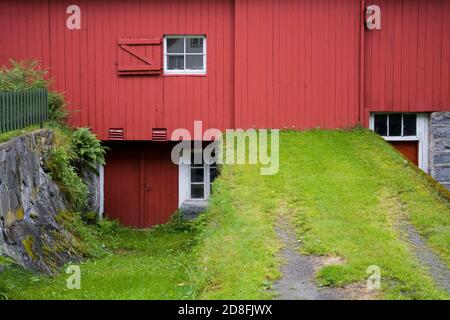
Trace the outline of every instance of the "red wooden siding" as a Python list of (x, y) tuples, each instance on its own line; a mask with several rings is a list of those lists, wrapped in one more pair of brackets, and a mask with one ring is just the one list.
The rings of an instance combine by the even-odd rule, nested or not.
[(292, 127), (299, 129), (316, 127), (333, 128), (355, 125), (358, 121), (359, 45), (360, 1), (336, 1), (256, 0), (237, 0), (235, 12), (235, 114), (237, 127), (275, 127), (279, 128)]
[[(176, 0), (132, 1), (108, 0), (97, 1), (79, 0), (75, 2), (81, 9), (81, 30), (68, 30), (65, 25), (67, 5), (75, 3), (65, 0), (4, 0), (0, 12), (0, 64), (8, 64), (9, 59), (37, 58), (49, 69), (56, 89), (65, 92), (73, 112), (72, 123), (78, 126), (90, 126), (102, 139), (107, 140), (109, 128), (124, 129), (124, 140), (152, 140), (153, 128), (167, 129), (168, 138), (174, 128), (192, 128), (194, 120), (203, 120), (204, 128), (262, 127), (303, 129), (316, 127), (331, 128), (351, 126), (361, 121), (367, 125), (368, 111), (431, 111), (450, 110), (450, 18), (450, 0), (374, 0), (369, 3), (381, 6), (382, 29), (373, 31), (363, 30), (363, 0)], [(207, 75), (185, 76), (148, 75), (122, 76), (118, 74), (118, 64), (145, 64), (119, 51), (118, 44), (121, 39), (160, 39), (166, 34), (203, 34), (207, 36)], [(157, 60), (162, 50), (158, 45), (137, 49), (143, 54)]]
[(44, 67), (50, 66), (49, 27), (49, 0), (31, 0), (25, 1), (3, 0), (0, 4), (0, 65), (9, 65), (9, 60), (12, 58), (16, 60), (29, 59), (39, 59)]
[(364, 101), (367, 108), (373, 111), (396, 111), (409, 112), (446, 111), (450, 110), (450, 1), (444, 0), (376, 0), (369, 3), (379, 5), (382, 13), (382, 29), (365, 33), (365, 84)]
[[(95, 1), (79, 0), (75, 2), (81, 9), (81, 30), (68, 30), (65, 25), (66, 9), (73, 1), (12, 1), (2, 1), (0, 16), (0, 29), (2, 42), (0, 64), (8, 64), (8, 59), (38, 58), (43, 61), (43, 67), (49, 67), (57, 90), (65, 92), (73, 113), (72, 124), (79, 126), (90, 126), (103, 139), (108, 139), (108, 128), (123, 128), (126, 140), (151, 140), (153, 128), (167, 128), (169, 137), (173, 128), (192, 128), (194, 120), (203, 120), (204, 126), (225, 129), (233, 126), (233, 49), (234, 43), (233, 2), (224, 0), (210, 1), (186, 1), (168, 0), (146, 1)], [(122, 77), (117, 74), (118, 52), (118, 39), (161, 38), (166, 34), (203, 34), (207, 36), (207, 76), (134, 76)]]
[(178, 167), (172, 163), (170, 157), (172, 145), (167, 143), (159, 144), (148, 142), (117, 142), (110, 145), (111, 149), (107, 154), (105, 173), (105, 214), (112, 219), (118, 219), (123, 225), (144, 228), (167, 222), (171, 215), (178, 209)]

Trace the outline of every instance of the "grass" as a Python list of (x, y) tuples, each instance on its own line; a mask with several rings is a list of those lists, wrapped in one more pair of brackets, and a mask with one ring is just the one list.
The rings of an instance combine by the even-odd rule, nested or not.
[[(277, 247), (276, 237), (272, 227), (274, 217), (271, 213), (275, 203), (268, 193), (263, 201), (252, 190), (252, 185), (257, 181), (245, 181), (246, 175), (242, 173), (255, 171), (254, 167), (240, 167), (235, 169), (228, 167), (222, 171), (222, 176), (215, 184), (212, 204), (208, 213), (193, 223), (176, 221), (150, 230), (141, 231), (119, 228), (114, 231), (95, 237), (97, 227), (82, 227), (83, 237), (97, 246), (107, 246), (106, 252), (81, 264), (81, 290), (70, 290), (66, 288), (67, 275), (63, 272), (55, 277), (37, 276), (15, 267), (7, 268), (3, 275), (3, 286), (8, 288), (7, 297), (13, 299), (213, 299), (266, 299), (271, 297), (271, 293), (267, 290), (271, 280), (278, 276), (275, 254)], [(256, 180), (259, 175), (251, 173)], [(261, 185), (257, 188), (269, 190)], [(239, 187), (230, 189), (231, 184)], [(0, 277), (0, 289), (2, 284)]]
[(367, 278), (366, 269), (373, 264), (381, 268), (383, 298), (404, 299), (424, 299), (449, 298), (448, 294), (436, 288), (426, 271), (418, 262), (405, 242), (401, 241), (397, 225), (403, 219), (410, 220), (425, 238), (431, 247), (438, 251), (445, 262), (449, 263), (450, 212), (449, 203), (429, 181), (427, 177), (409, 164), (405, 165), (403, 158), (380, 138), (364, 129), (350, 132), (336, 131), (315, 131), (285, 134), (281, 142), (281, 153), (280, 176), (284, 182), (280, 184), (291, 208), (296, 213), (299, 238), (303, 241), (302, 252), (318, 255), (331, 255), (343, 257), (346, 264), (324, 267), (318, 274), (318, 281), (324, 285), (341, 286), (349, 283), (363, 281)]
[(273, 176), (260, 176), (258, 166), (240, 165), (223, 167), (221, 176), (214, 184), (210, 210), (193, 223), (174, 222), (151, 230), (139, 231), (120, 228), (90, 236), (93, 226), (87, 233), (88, 242), (97, 246), (99, 254), (81, 264), (82, 275), (81, 290), (68, 290), (65, 283), (68, 276), (64, 272), (52, 278), (33, 275), (15, 267), (6, 267), (0, 278), (0, 296), (4, 292), (9, 298), (24, 299), (266, 299), (272, 298), (271, 283), (280, 276), (279, 271), (280, 262), (276, 254), (280, 246), (273, 227), (279, 211), (288, 210), (296, 225), (303, 252), (307, 254), (339, 256), (346, 263), (322, 268), (317, 275), (318, 284), (333, 286), (341, 286), (367, 280), (366, 269), (373, 264), (381, 268), (382, 299), (449, 299), (449, 295), (438, 288), (400, 235), (398, 224), (405, 220), (414, 224), (430, 246), (446, 263), (450, 264), (450, 208), (448, 195), (415, 167), (404, 163), (403, 158), (380, 138), (369, 131), (356, 129), (351, 131), (332, 131), (282, 132), (280, 139), (280, 172)]
[(9, 131), (4, 133), (0, 133), (0, 143), (3, 143), (8, 141), (13, 138), (21, 135), (27, 133), (37, 130), (40, 128), (39, 125), (34, 125), (19, 130)]
[[(184, 299), (193, 298), (194, 292), (187, 282), (187, 270), (191, 262), (192, 233), (188, 231), (184, 232), (175, 232), (169, 227), (143, 231), (120, 229), (113, 232), (114, 244), (110, 253), (106, 253), (101, 257), (89, 260), (81, 264), (81, 290), (67, 290), (66, 281), (69, 276), (63, 272), (56, 277), (40, 276), (33, 275), (16, 267), (6, 269), (2, 278), (10, 280), (2, 285), (9, 288), (6, 294), (10, 299)], [(111, 242), (103, 244), (110, 246)]]
[(277, 200), (268, 183), (270, 179), (262, 179), (256, 166), (243, 165), (234, 167), (224, 167), (221, 174), (221, 178), (216, 181), (210, 210), (207, 217), (208, 221), (201, 236), (201, 240), (196, 249), (196, 256), (199, 262), (199, 267), (195, 281), (200, 289), (197, 297), (201, 299), (267, 299), (272, 297), (272, 293), (267, 290), (270, 286), (271, 282), (279, 276), (278, 268), (279, 262), (276, 255), (279, 245), (273, 227), (276, 217), (273, 213), (277, 205)]

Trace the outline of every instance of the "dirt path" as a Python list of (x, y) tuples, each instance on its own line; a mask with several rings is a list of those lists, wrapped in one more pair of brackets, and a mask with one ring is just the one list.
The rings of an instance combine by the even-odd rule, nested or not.
[(431, 250), (417, 231), (415, 227), (408, 221), (402, 220), (399, 225), (399, 228), (405, 241), (407, 241), (420, 263), (428, 269), (429, 273), (438, 287), (440, 287), (450, 293), (450, 271), (446, 264), (440, 259), (438, 255)]
[(286, 219), (282, 217), (279, 222), (276, 231), (279, 238), (281, 239), (283, 247), (281, 250), (280, 255), (283, 262), (281, 269), (282, 276), (275, 284), (273, 288), (276, 292), (276, 298), (283, 300), (314, 300), (345, 299), (339, 289), (325, 288), (319, 288), (315, 282), (315, 273), (320, 263), (320, 258), (312, 256), (300, 255), (300, 245), (296, 238), (295, 230)]

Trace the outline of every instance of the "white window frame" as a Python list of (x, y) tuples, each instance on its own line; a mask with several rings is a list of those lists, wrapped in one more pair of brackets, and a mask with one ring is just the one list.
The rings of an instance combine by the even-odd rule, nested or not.
[[(417, 118), (416, 127), (416, 136), (382, 136), (383, 139), (387, 141), (418, 141), (419, 145), (418, 166), (420, 168), (424, 171), (428, 173), (429, 167), (429, 131), (428, 127), (429, 125), (429, 115), (426, 113), (408, 113), (411, 114), (416, 114)], [(375, 130), (375, 114), (409, 114), (406, 112), (377, 112), (375, 113), (371, 113), (370, 116), (369, 128), (373, 131)], [(402, 119), (402, 133), (403, 131), (403, 117)], [(389, 123), (386, 124), (389, 126)]]
[[(207, 69), (206, 71), (207, 63), (207, 39), (205, 35), (165, 35), (163, 43), (164, 51), (164, 74), (171, 75), (206, 75)], [(190, 39), (193, 38), (199, 38), (203, 39), (203, 53), (186, 53), (186, 39)], [(203, 70), (186, 70), (186, 56), (190, 55), (197, 56), (203, 55)], [(184, 40), (183, 44), (184, 48), (183, 53), (167, 53), (167, 39), (183, 38)], [(179, 56), (184, 55), (184, 70), (168, 70), (168, 61), (167, 56)]]
[[(203, 201), (208, 200), (211, 192), (210, 187), (210, 165), (205, 163), (202, 164), (204, 165), (194, 165), (196, 164), (189, 165), (189, 170), (188, 191), (188, 200), (191, 201)], [(192, 183), (191, 180), (191, 175), (192, 171), (190, 170), (194, 167), (203, 167), (204, 173), (203, 182), (201, 183)], [(202, 198), (192, 198), (191, 191), (191, 185), (193, 184), (203, 184), (204, 190), (204, 197)]]
[[(179, 186), (178, 207), (181, 208), (183, 203), (200, 204), (206, 204), (211, 194), (211, 174), (210, 176), (211, 167), (216, 167), (218, 170), (218, 164), (211, 165), (205, 162), (209, 161), (203, 162), (204, 170), (204, 198), (191, 198), (191, 164), (187, 164), (182, 162), (178, 164), (179, 178)], [(196, 152), (193, 149), (192, 152)]]

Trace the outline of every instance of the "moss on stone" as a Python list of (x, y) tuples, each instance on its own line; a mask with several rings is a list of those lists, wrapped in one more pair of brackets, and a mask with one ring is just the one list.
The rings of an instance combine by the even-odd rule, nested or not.
[(16, 212), (16, 219), (19, 220), (19, 221), (24, 219), (24, 215), (25, 216), (23, 207), (21, 207), (17, 209)]
[(34, 252), (34, 241), (32, 237), (31, 236), (27, 236), (26, 238), (22, 240), (22, 244), (25, 250), (25, 251), (28, 255), (28, 256), (34, 260), (36, 259), (36, 256)]
[(16, 216), (13, 211), (8, 211), (5, 216), (4, 220), (4, 224), (6, 228), (10, 227), (16, 220)]

